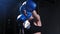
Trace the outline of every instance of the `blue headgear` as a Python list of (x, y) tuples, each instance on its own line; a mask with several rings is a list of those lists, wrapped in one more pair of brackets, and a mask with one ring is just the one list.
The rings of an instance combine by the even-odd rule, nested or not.
[(34, 1), (29, 0), (29, 2), (28, 0), (26, 4), (28, 8), (33, 10), (36, 9), (36, 3), (32, 2)]
[(25, 6), (24, 4), (21, 8), (21, 10), (25, 10), (25, 9), (29, 10), (33, 10), (36, 9), (36, 3), (35, 3), (31, 0), (27, 0)]

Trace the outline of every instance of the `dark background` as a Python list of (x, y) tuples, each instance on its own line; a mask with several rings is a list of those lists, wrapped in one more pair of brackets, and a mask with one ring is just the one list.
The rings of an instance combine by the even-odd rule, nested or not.
[[(60, 0), (33, 0), (37, 3), (38, 7), (37, 5), (37, 10), (38, 10), (40, 15), (43, 27), (43, 29), (42, 34), (60, 34), (59, 30), (60, 31), (59, 27), (60, 29), (59, 23), (60, 25)], [(0, 0), (0, 34), (17, 34), (17, 23), (16, 18), (19, 13), (18, 10), (18, 6), (17, 6), (19, 2), (22, 2), (26, 0), (20, 1), (22, 0)]]

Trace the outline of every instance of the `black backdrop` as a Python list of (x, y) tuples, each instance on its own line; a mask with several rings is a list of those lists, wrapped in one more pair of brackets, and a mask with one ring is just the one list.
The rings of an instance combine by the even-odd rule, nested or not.
[[(41, 20), (43, 25), (43, 29), (42, 34), (55, 34), (60, 34), (60, 33), (59, 33), (60, 29), (59, 30), (60, 26), (59, 28), (60, 20), (59, 21), (60, 17), (60, 1), (58, 0), (36, 0), (34, 1), (38, 4), (38, 10), (41, 17)], [(13, 2), (16, 2), (14, 3), (13, 3), (9, 9), (7, 8), (3, 11), (2, 7), (4, 7), (0, 5), (0, 34), (17, 34), (17, 23), (16, 18), (19, 13), (18, 11), (17, 13), (18, 8), (16, 3), (17, 3), (19, 2), (14, 0)], [(5, 0), (3, 0), (3, 1), (4, 1)], [(6, 0), (6, 1), (7, 1), (8, 0)], [(37, 1), (38, 2), (36, 2), (36, 1)], [(13, 6), (13, 4), (14, 4), (14, 5)], [(14, 8), (11, 8), (12, 7)], [(12, 9), (13, 9), (13, 10), (12, 11)]]

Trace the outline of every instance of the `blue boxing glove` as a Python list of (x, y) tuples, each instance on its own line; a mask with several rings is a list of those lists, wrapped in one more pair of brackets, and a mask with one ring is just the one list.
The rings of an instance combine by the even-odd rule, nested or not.
[[(22, 14), (18, 16), (17, 19), (19, 21), (20, 21), (24, 22), (23, 23), (24, 28), (25, 28), (29, 29), (30, 27), (30, 22), (29, 22), (24, 14)], [(20, 26), (20, 22), (18, 24), (18, 26)]]
[(25, 22), (27, 19), (25, 15), (24, 14), (20, 14), (17, 18), (18, 22), (19, 21)]

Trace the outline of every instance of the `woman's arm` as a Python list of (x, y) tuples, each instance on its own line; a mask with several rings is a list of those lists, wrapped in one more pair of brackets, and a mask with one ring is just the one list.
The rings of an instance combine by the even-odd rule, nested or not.
[(35, 10), (32, 12), (32, 13), (34, 17), (35, 17), (37, 21), (36, 22), (37, 25), (35, 26), (42, 26), (41, 22), (40, 17)]

